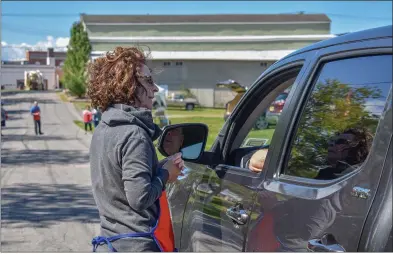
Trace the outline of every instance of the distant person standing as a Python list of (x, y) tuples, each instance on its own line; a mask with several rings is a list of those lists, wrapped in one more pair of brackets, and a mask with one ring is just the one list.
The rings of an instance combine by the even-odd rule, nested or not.
[(35, 131), (36, 135), (40, 134), (41, 135), (43, 134), (41, 130), (41, 124), (40, 109), (37, 101), (35, 101), (33, 106), (30, 111), (30, 112), (33, 116)]
[(3, 102), (1, 102), (1, 136), (3, 136), (2, 131), (2, 130), (6, 125), (6, 120), (8, 119), (8, 115), (6, 111), (3, 107)]
[(87, 128), (89, 125), (89, 130), (92, 131), (92, 123), (91, 125), (92, 119), (92, 112), (89, 110), (91, 109), (90, 106), (87, 105), (84, 111), (83, 112), (83, 119), (85, 127), (85, 134), (87, 134)]
[(98, 108), (93, 108), (92, 112), (93, 116), (93, 121), (95, 129), (96, 128), (101, 120), (101, 114), (102, 116), (100, 109)]

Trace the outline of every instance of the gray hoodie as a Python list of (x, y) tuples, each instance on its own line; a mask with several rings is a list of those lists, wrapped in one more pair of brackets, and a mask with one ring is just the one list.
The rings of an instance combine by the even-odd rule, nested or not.
[[(106, 110), (102, 115), (102, 124), (98, 125), (93, 135), (90, 148), (90, 162), (93, 193), (99, 212), (101, 223), (101, 236), (109, 237), (119, 234), (141, 232), (149, 232), (158, 219), (159, 205), (159, 200), (168, 178), (168, 172), (158, 168), (158, 161), (153, 142), (162, 132), (153, 122), (151, 111), (144, 109), (136, 109), (130, 106), (120, 104), (116, 104)], [(150, 238), (129, 238), (116, 241), (112, 245), (120, 252), (158, 251), (157, 244)], [(108, 251), (107, 246), (103, 245), (98, 251)]]

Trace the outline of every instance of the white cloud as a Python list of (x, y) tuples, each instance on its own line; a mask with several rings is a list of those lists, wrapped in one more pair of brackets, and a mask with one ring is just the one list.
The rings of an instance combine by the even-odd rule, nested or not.
[(32, 45), (26, 43), (16, 44), (9, 44), (3, 40), (1, 43), (2, 48), (1, 49), (1, 60), (9, 60), (18, 61), (26, 59), (26, 50), (44, 51), (51, 47), (56, 49), (54, 51), (66, 51), (69, 40), (69, 37), (61, 37), (55, 38), (52, 36), (47, 36), (46, 41), (38, 41), (36, 44)]
[(67, 47), (67, 46), (69, 42), (69, 37), (59, 37), (56, 39), (56, 43), (55, 43), (57, 47)]
[(380, 116), (383, 113), (386, 102), (385, 100), (381, 99), (369, 99), (365, 104), (365, 110), (372, 114)]
[(24, 48), (20, 47), (4, 47), (3, 43), (2, 42), (1, 56), (1, 60), (20, 61), (25, 60), (26, 52)]

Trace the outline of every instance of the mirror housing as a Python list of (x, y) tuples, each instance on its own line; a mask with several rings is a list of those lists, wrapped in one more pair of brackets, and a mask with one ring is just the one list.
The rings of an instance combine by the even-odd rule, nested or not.
[(178, 124), (165, 126), (161, 135), (158, 141), (158, 149), (162, 155), (167, 157), (179, 152), (183, 153), (182, 154), (182, 159), (185, 161), (195, 162), (199, 160), (202, 156), (205, 148), (208, 135), (208, 129), (207, 125), (200, 123), (186, 123), (182, 124)]

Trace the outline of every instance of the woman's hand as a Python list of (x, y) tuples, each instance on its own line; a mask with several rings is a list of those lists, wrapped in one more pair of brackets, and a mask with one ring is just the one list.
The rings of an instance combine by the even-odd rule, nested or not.
[(178, 153), (174, 155), (169, 157), (160, 162), (160, 163), (164, 161), (165, 160), (165, 162), (162, 168), (167, 170), (169, 174), (168, 183), (171, 183), (176, 181), (178, 176), (179, 176), (183, 173), (181, 172), (184, 168), (184, 162), (181, 157), (181, 153)]
[(162, 159), (158, 164), (158, 168), (162, 168), (169, 159), (174, 159), (176, 165), (179, 165), (177, 166), (183, 170), (184, 168), (184, 162), (181, 157), (183, 155), (180, 153), (176, 153), (178, 154), (175, 154), (166, 158)]
[(158, 162), (158, 168), (162, 168), (165, 163), (167, 162), (168, 158), (166, 158), (162, 159), (162, 160)]

